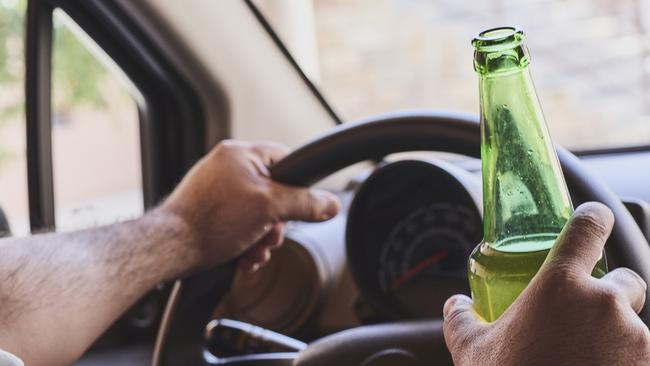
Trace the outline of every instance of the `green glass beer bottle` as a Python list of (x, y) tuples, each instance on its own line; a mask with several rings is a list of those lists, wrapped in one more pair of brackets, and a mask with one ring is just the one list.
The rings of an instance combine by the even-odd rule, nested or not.
[[(572, 204), (532, 81), (528, 68), (529, 58), (522, 31), (510, 26), (483, 31), (472, 42), (475, 49), (473, 65), (479, 77), (481, 123), (481, 147), (484, 211), (484, 239), (470, 255), (468, 273), (475, 310), (488, 322), (496, 320), (521, 293), (539, 269), (559, 234), (573, 212)], [(600, 277), (608, 270), (604, 255), (594, 270), (593, 275)]]

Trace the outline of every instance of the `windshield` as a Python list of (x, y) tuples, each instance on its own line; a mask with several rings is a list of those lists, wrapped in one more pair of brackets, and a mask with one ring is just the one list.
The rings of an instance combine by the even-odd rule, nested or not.
[(650, 2), (634, 0), (599, 1), (581, 0), (458, 1), (454, 0), (302, 0), (299, 6), (282, 6), (293, 1), (260, 0), (256, 2), (305, 72), (321, 90), (337, 112), (347, 121), (402, 109), (427, 108), (478, 112), (478, 94), (477, 79), (472, 67), (472, 49), (470, 41), (479, 31), (501, 25), (517, 25), (526, 32), (531, 55), (531, 70), (554, 141), (574, 150), (585, 150), (650, 145), (650, 23)]

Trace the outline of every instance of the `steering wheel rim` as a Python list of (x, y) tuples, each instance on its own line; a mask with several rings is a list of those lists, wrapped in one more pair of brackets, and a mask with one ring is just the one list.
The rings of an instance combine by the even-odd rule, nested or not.
[[(480, 158), (480, 124), (477, 115), (435, 111), (419, 111), (383, 115), (339, 126), (327, 134), (302, 146), (271, 168), (272, 178), (285, 184), (308, 186), (341, 169), (358, 162), (380, 158), (393, 153), (408, 151), (442, 151)], [(153, 365), (171, 366), (216, 364), (204, 358), (204, 329), (214, 308), (226, 293), (232, 281), (235, 266), (232, 262), (218, 268), (176, 282), (168, 303), (158, 336)], [(565, 149), (557, 147), (558, 156), (568, 185), (573, 196), (578, 202), (599, 201), (610, 207), (616, 219), (608, 247), (608, 259), (613, 263), (634, 270), (650, 283), (650, 246), (631, 215), (613, 192), (583, 166), (579, 159)], [(443, 356), (443, 364), (448, 364), (449, 360), (440, 326), (432, 323), (429, 332), (417, 327), (418, 339), (429, 339), (429, 347), (411, 347), (390, 334), (391, 324), (385, 324), (379, 336), (371, 337), (367, 330), (372, 326), (360, 327), (329, 336), (313, 343), (299, 355), (293, 365), (358, 365), (374, 350), (401, 349), (421, 357)], [(650, 308), (647, 303), (639, 314), (647, 325), (650, 318)], [(402, 338), (412, 340), (400, 322), (391, 325), (402, 334)], [(347, 352), (340, 352), (343, 345)]]

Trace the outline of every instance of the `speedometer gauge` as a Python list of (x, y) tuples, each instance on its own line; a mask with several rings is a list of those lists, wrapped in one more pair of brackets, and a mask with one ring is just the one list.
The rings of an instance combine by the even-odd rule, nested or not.
[(431, 289), (439, 287), (441, 280), (450, 283), (462, 285), (466, 282), (466, 259), (474, 246), (472, 237), (467, 233), (475, 233), (481, 229), (476, 227), (475, 212), (462, 205), (447, 203), (439, 203), (426, 208), (418, 209), (396, 225), (381, 248), (378, 271), (378, 280), (380, 289), (385, 295), (393, 297), (408, 314), (419, 314), (426, 315), (428, 311), (427, 307), (433, 305), (426, 298), (435, 298), (434, 294), (426, 294), (427, 288)]
[(349, 264), (365, 302), (375, 309), (374, 320), (431, 317), (441, 315), (443, 302), (452, 294), (467, 291), (466, 263), (470, 252), (481, 239), (482, 233), (480, 210), (480, 190), (477, 185), (478, 180), (466, 172), (444, 163), (413, 160), (407, 160), (389, 164), (375, 171), (360, 188), (351, 207), (347, 230), (347, 247)]

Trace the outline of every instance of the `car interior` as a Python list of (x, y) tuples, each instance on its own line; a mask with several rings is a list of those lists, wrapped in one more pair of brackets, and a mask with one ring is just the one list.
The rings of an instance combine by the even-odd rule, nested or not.
[[(270, 169), (274, 179), (286, 184), (327, 189), (340, 197), (344, 210), (334, 219), (321, 223), (290, 222), (283, 247), (275, 251), (269, 264), (254, 273), (237, 272), (235, 262), (152, 289), (103, 335), (77, 365), (297, 365), (452, 365), (442, 334), (442, 308), (446, 299), (457, 293), (469, 294), (466, 259), (483, 236), (479, 117), (470, 43), (439, 32), (418, 38), (400, 28), (412, 13), (450, 32), (480, 32), (472, 18), (488, 24), (530, 18), (532, 68), (541, 70), (542, 102), (560, 100), (562, 88), (574, 88), (589, 97), (584, 115), (551, 108), (547, 114), (574, 206), (587, 201), (601, 201), (613, 210), (617, 221), (605, 250), (610, 268), (628, 266), (650, 281), (650, 153), (650, 52), (650, 8), (638, 1), (592, 3), (588, 1), (528, 0), (524, 3), (491, 1), (495, 8), (470, 2), (384, 0), (380, 1), (288, 0), (6, 0), (0, 5), (20, 9), (20, 44), (24, 43), (24, 78), (14, 83), (24, 90), (24, 123), (0, 128), (25, 137), (18, 173), (4, 173), (4, 151), (0, 148), (0, 184), (14, 178), (16, 194), (0, 192), (0, 236), (89, 227), (135, 217), (158, 204), (202, 155), (223, 139), (270, 140), (288, 145), (293, 151)], [(105, 146), (72, 131), (76, 114), (92, 119), (88, 104), (70, 109), (58, 82), (69, 71), (81, 74), (85, 67), (57, 49), (66, 42), (79, 42), (116, 80), (96, 83), (109, 100), (128, 100), (100, 118), (116, 137)], [(102, 185), (114, 178), (124, 195), (104, 195), (82, 205), (72, 194), (83, 194), (85, 175), (98, 175)], [(354, 59), (355, 42), (382, 43), (392, 33), (414, 42), (414, 49), (374, 51)], [(428, 41), (423, 63), (450, 83), (426, 86), (432, 80), (394, 54), (416, 52)], [(601, 41), (605, 36), (614, 46), (599, 65), (579, 45)], [(551, 18), (580, 24), (570, 28), (534, 23), (539, 6), (548, 9)], [(413, 103), (402, 107), (392, 102), (408, 89)], [(315, 43), (332, 55), (313, 63)], [(629, 17), (637, 17), (638, 28), (618, 29), (619, 22), (632, 27)], [(453, 97), (470, 106), (465, 110), (445, 101)], [(551, 37), (569, 37), (564, 43), (543, 42)], [(406, 74), (410, 80), (406, 87), (393, 80)], [(612, 124), (605, 124), (597, 115), (614, 115)], [(133, 170), (134, 184), (119, 180)], [(389, 70), (374, 80), (369, 75), (373, 70)], [(457, 63), (468, 72), (460, 75), (450, 66)], [(92, 206), (101, 207), (104, 216), (94, 214)], [(582, 65), (570, 51), (586, 57)], [(82, 84), (62, 83), (64, 90)], [(590, 89), (599, 81), (600, 95)], [(650, 319), (647, 304), (641, 318)], [(117, 165), (96, 163), (105, 158)], [(315, 34), (313, 28), (333, 31)], [(338, 39), (353, 39), (348, 46)]]

